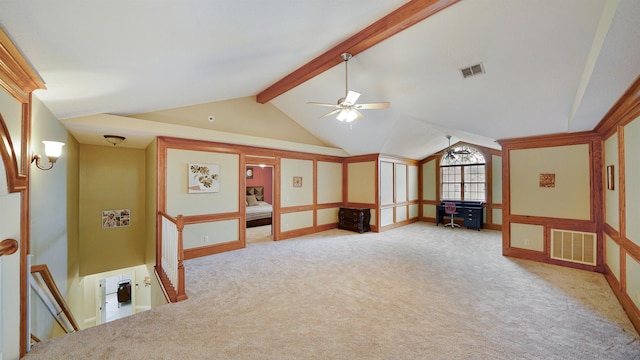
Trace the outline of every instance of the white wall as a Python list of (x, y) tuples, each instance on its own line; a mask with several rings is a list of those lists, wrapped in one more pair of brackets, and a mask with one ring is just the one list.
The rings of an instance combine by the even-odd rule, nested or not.
[[(67, 169), (68, 149), (65, 145), (61, 156), (52, 169), (44, 172), (32, 165), (30, 179), (31, 202), (30, 207), (31, 215), (30, 230), (31, 252), (33, 256), (32, 265), (46, 264), (63, 296), (67, 297), (67, 256), (68, 252), (67, 215)], [(38, 99), (34, 97), (32, 109), (32, 140), (31, 145), (34, 152), (44, 156), (43, 140), (66, 142), (68, 134), (59, 121)], [(52, 316), (39, 298), (32, 292), (31, 313), (31, 332), (42, 340), (61, 332)]]

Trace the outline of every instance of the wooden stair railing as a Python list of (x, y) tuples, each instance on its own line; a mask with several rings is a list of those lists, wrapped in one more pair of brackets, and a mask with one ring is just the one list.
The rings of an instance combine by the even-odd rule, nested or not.
[(13, 254), (17, 251), (19, 246), (17, 241), (14, 239), (5, 239), (0, 242), (0, 256)]
[[(68, 333), (79, 331), (79, 328), (73, 315), (69, 308), (69, 307), (59, 290), (46, 264), (39, 265), (35, 265), (31, 266), (31, 274), (39, 273), (45, 285), (61, 310), (58, 314), (52, 314), (60, 326)], [(73, 329), (71, 332), (62, 322), (58, 316), (63, 312), (67, 320)]]
[[(185, 278), (183, 262), (184, 258), (183, 237), (183, 231), (185, 223), (183, 215), (177, 215), (175, 218), (160, 210), (157, 215), (158, 230), (156, 248), (156, 262), (155, 271), (161, 283), (170, 302), (179, 302), (187, 299), (185, 287)], [(163, 234), (163, 218), (174, 224), (177, 232), (176, 257), (176, 269), (167, 269), (168, 264), (163, 263), (163, 249), (167, 244), (163, 244), (165, 234)], [(174, 284), (170, 275), (175, 270), (177, 284)]]

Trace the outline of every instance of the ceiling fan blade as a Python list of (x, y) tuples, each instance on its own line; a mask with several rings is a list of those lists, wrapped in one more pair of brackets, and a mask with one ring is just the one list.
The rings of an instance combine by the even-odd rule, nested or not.
[(462, 148), (464, 149), (458, 150), (452, 150), (452, 152), (456, 154), (460, 154), (467, 155), (471, 153), (468, 149)]
[(307, 102), (307, 104), (319, 106), (336, 107), (338, 107), (334, 104), (330, 104), (317, 102)]
[(357, 92), (353, 91), (348, 91), (347, 95), (342, 103), (342, 105), (354, 105), (356, 101), (357, 101), (361, 94)]
[(360, 109), (382, 109), (391, 107), (389, 102), (378, 102), (378, 103), (358, 104), (354, 106), (355, 108)]
[(341, 109), (338, 109), (334, 110), (324, 115), (319, 117), (320, 119), (324, 118), (329, 117), (336, 114), (341, 111)]

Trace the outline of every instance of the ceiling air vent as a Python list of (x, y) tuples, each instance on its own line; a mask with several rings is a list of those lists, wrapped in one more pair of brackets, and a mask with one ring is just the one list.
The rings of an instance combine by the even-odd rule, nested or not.
[(462, 74), (463, 78), (465, 78), (484, 73), (485, 72), (482, 63), (481, 63), (470, 66), (460, 69), (460, 70)]

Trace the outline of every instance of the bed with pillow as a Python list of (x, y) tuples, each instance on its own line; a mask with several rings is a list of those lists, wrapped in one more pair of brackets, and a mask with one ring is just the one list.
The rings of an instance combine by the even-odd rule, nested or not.
[(264, 201), (264, 186), (246, 186), (246, 226), (247, 228), (272, 224), (272, 214), (273, 210), (272, 205)]

